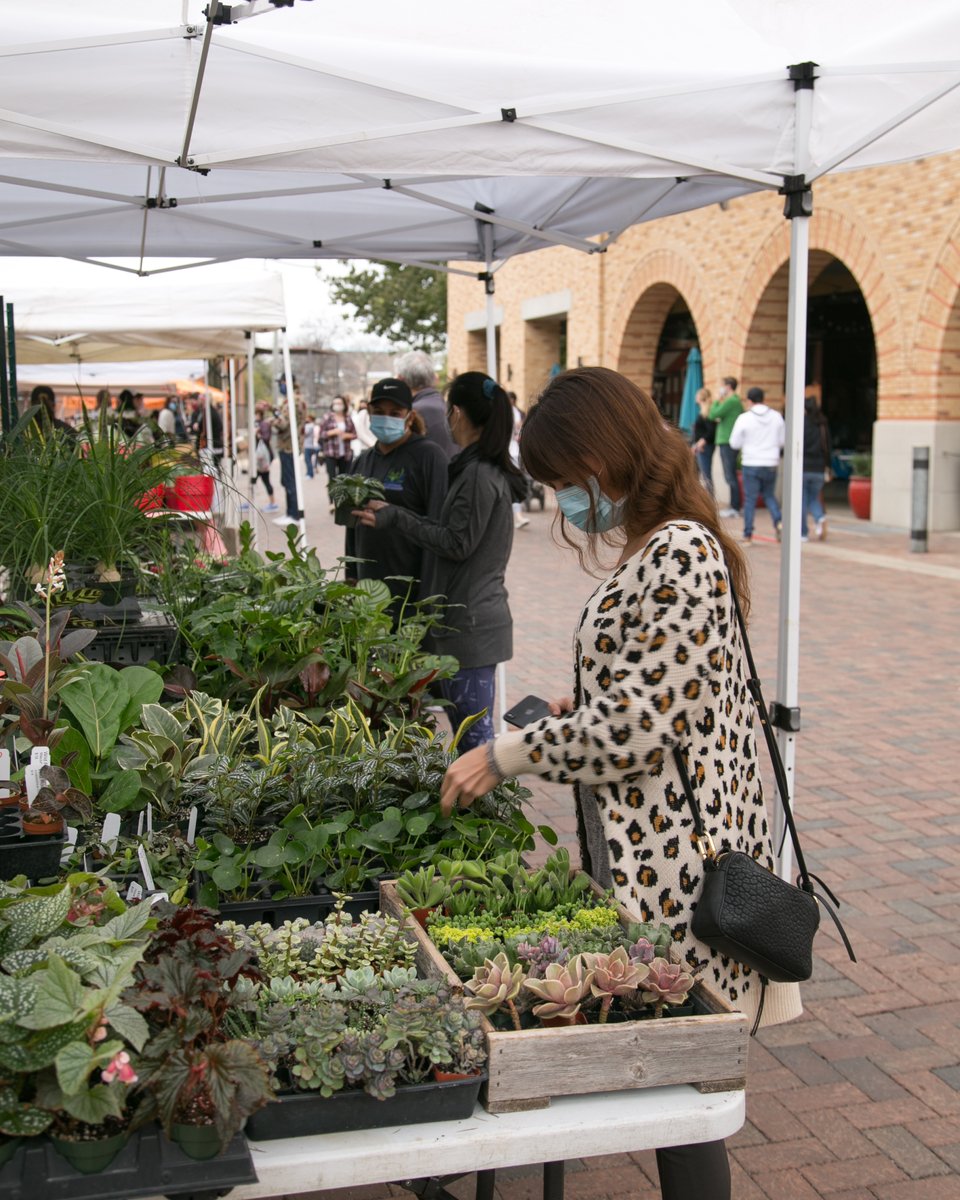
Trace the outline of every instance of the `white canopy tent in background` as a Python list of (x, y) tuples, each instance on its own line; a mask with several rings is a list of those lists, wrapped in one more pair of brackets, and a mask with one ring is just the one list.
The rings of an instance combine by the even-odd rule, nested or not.
[(483, 263), (490, 314), (495, 270), (512, 254), (558, 244), (600, 253), (631, 225), (760, 189), (784, 190), (792, 220), (787, 398), (788, 436), (777, 697), (784, 754), (791, 776), (798, 714), (799, 520), (810, 186), (823, 174), (946, 152), (960, 146), (960, 13), (954, 0), (690, 0), (677, 6), (603, 0), (587, 9), (577, 0), (487, 0), (481, 12), (423, 0), (412, 11), (380, 0), (334, 9), (302, 1), (281, 10), (262, 0), (225, 6), (206, 0), (156, 0), (152, 3), (0, 0), (5, 43), (0, 56), (0, 254), (132, 257), (131, 270), (149, 270), (151, 256), (368, 257), (413, 262), (457, 260)]
[[(247, 415), (248, 447), (255, 446), (254, 421), (253, 360), (256, 333), (283, 333), (292, 437), (297, 438), (294, 397), (286, 341), (286, 317), (282, 278), (276, 271), (240, 274), (233, 267), (209, 267), (188, 283), (180, 275), (124, 280), (90, 266), (86, 285), (40, 288), (14, 283), (0, 289), (6, 302), (13, 301), (17, 367), (32, 364), (75, 365), (103, 362), (143, 362), (191, 355), (206, 360), (222, 357), (247, 359)], [(231, 434), (223, 440), (228, 480), (232, 483), (237, 404), (235, 382), (231, 372), (230, 412), (224, 414)], [(226, 496), (228, 527), (237, 527), (233, 487)], [(294, 462), (298, 502), (302, 510), (303, 482), (296, 446)], [(211, 428), (209, 392), (206, 392), (206, 430)], [(255, 476), (248, 475), (251, 496)]]

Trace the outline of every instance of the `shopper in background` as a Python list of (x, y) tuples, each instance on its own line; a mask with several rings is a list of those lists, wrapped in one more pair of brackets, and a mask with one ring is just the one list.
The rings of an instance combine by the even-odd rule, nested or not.
[(304, 428), (303, 452), (307, 478), (314, 478), (314, 465), (318, 454), (317, 439), (317, 424), (313, 414), (308, 412)]
[[(356, 436), (356, 430), (352, 419), (346, 410), (346, 399), (342, 396), (338, 396), (333, 399), (330, 412), (325, 415), (316, 432), (316, 437), (320, 453), (323, 457), (328, 479), (328, 487), (338, 475), (349, 473), (353, 460), (353, 442)], [(334, 512), (334, 506), (331, 502), (330, 511)]]
[(352, 414), (356, 435), (353, 446), (355, 454), (358, 458), (364, 451), (373, 447), (377, 440), (371, 432), (370, 422), (369, 403), (365, 396), (360, 398), (356, 409)]
[(737, 452), (730, 444), (730, 437), (734, 424), (743, 411), (743, 405), (737, 393), (737, 379), (731, 376), (723, 378), (719, 399), (712, 404), (708, 417), (716, 423), (715, 443), (719, 450), (723, 472), (730, 491), (730, 503), (728, 507), (720, 510), (720, 517), (738, 516), (742, 508), (741, 490), (737, 470)]
[(77, 440), (77, 433), (74, 428), (56, 416), (56, 398), (53, 389), (47, 385), (39, 385), (33, 388), (30, 397), (30, 407), (39, 406), (33, 418), (36, 427), (45, 435), (52, 431), (60, 431), (68, 440), (73, 442)]
[(702, 480), (710, 493), (714, 494), (712, 472), (715, 444), (716, 422), (710, 419), (710, 413), (712, 406), (712, 396), (710, 390), (704, 387), (697, 391), (695, 398), (698, 409), (692, 432), (692, 448)]
[(744, 503), (743, 542), (751, 543), (754, 527), (754, 517), (758, 499), (761, 495), (772, 519), (776, 539), (780, 540), (782, 532), (781, 510), (775, 493), (777, 472), (785, 440), (785, 423), (782, 415), (765, 404), (763, 389), (753, 386), (747, 393), (747, 410), (738, 417), (731, 431), (729, 443), (732, 450), (740, 453), (742, 464)]
[[(665, 423), (652, 400), (628, 379), (606, 368), (580, 368), (555, 377), (528, 413), (521, 440), (522, 461), (530, 475), (556, 489), (563, 537), (593, 564), (608, 550), (620, 560), (586, 603), (575, 630), (573, 696), (552, 702), (553, 715), (460, 756), (446, 772), (441, 794), (442, 812), (467, 806), (506, 777), (530, 775), (575, 786), (583, 868), (646, 921), (668, 922), (681, 963), (753, 1021), (763, 989), (756, 976), (694, 938), (689, 927), (705, 869), (690, 831), (684, 786), (672, 751), (679, 749), (702, 800), (701, 810), (718, 853), (737, 849), (775, 867), (757, 757), (757, 725), (731, 587), (749, 613), (749, 577), (742, 554), (718, 517), (715, 503), (701, 486), (685, 435)], [(722, 1140), (657, 1150), (663, 1200), (730, 1200), (730, 1174)], [(790, 1021), (802, 1012), (797, 984), (767, 984), (761, 1025)]]
[(451, 435), (447, 422), (447, 412), (443, 397), (436, 387), (437, 379), (434, 366), (428, 355), (421, 351), (412, 351), (398, 358), (395, 365), (396, 376), (406, 382), (413, 395), (413, 407), (424, 421), (427, 438), (435, 443), (449, 459), (457, 452), (457, 447)]
[[(286, 503), (286, 516), (274, 519), (276, 523), (282, 524), (303, 519), (304, 514), (298, 502), (293, 447), (292, 427), (289, 406), (284, 398), (283, 407), (272, 420), (272, 425), (280, 461), (280, 483), (285, 493)], [(303, 433), (306, 419), (306, 408), (303, 400), (295, 399), (298, 439), (302, 444)]]
[(827, 532), (827, 520), (821, 497), (822, 490), (828, 474), (832, 451), (829, 428), (815, 395), (805, 395), (803, 471), (802, 482), (801, 532), (803, 541), (809, 541), (808, 515), (812, 515), (814, 522), (814, 535), (817, 540), (825, 540)]
[(447, 401), (449, 428), (459, 451), (449, 463), (449, 488), (439, 516), (433, 519), (382, 501), (371, 501), (357, 516), (365, 527), (423, 549), (433, 556), (435, 571), (431, 592), (447, 598), (442, 627), (430, 630), (427, 641), (433, 651), (454, 656), (461, 666), (454, 677), (441, 685), (442, 695), (451, 704), (450, 719), (455, 732), (468, 716), (484, 715), (464, 733), (459, 746), (464, 752), (492, 739), (496, 665), (512, 658), (512, 621), (505, 584), (505, 572), (513, 540), (512, 502), (526, 493), (524, 478), (509, 456), (514, 419), (508, 395), (494, 380), (480, 372), (467, 372), (457, 377), (449, 387)]

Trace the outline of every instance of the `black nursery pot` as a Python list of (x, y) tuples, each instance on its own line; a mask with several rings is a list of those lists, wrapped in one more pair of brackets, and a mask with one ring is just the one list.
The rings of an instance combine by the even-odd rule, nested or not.
[(362, 507), (362, 505), (356, 505), (351, 502), (347, 502), (336, 506), (335, 513), (335, 525), (342, 526), (348, 528), (355, 528), (358, 523), (358, 518), (353, 515), (353, 510), (358, 507)]
[(486, 1073), (440, 1084), (433, 1082), (400, 1087), (389, 1100), (379, 1100), (360, 1090), (352, 1089), (339, 1092), (330, 1097), (324, 1097), (315, 1092), (297, 1092), (281, 1093), (276, 1100), (249, 1116), (246, 1128), (247, 1137), (254, 1142), (383, 1127), (466, 1119), (473, 1114)]
[[(222, 918), (244, 924), (263, 922), (277, 929), (284, 921), (305, 918), (312, 924), (324, 921), (336, 905), (336, 897), (328, 894), (278, 899), (263, 898), (244, 901), (222, 903), (218, 910)], [(375, 912), (379, 906), (379, 891), (353, 893), (344, 905), (344, 911), (354, 917), (366, 912)]]
[(60, 861), (64, 845), (64, 833), (62, 829), (59, 834), (49, 837), (34, 836), (21, 838), (5, 837), (0, 843), (0, 880), (6, 881), (24, 874), (32, 881), (54, 877), (59, 873)]

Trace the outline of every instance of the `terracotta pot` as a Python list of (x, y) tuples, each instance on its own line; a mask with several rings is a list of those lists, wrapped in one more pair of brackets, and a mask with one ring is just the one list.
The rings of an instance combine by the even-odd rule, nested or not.
[(860, 476), (851, 476), (848, 485), (848, 499), (854, 515), (860, 519), (869, 520), (871, 515), (872, 478)]
[(182, 475), (176, 477), (171, 488), (165, 488), (165, 501), (168, 508), (180, 511), (208, 511), (212, 506), (214, 491), (214, 478), (206, 475)]
[(425, 907), (411, 910), (411, 914), (416, 921), (422, 928), (426, 929), (426, 923), (429, 915), (435, 911), (435, 907)]
[(461, 1081), (472, 1078), (482, 1072), (477, 1072), (463, 1073), (446, 1071), (434, 1066), (433, 1071), (433, 1076), (436, 1083), (444, 1083)]
[(25, 802), (25, 798), (24, 794), (18, 785), (9, 785), (14, 789), (7, 795), (0, 795), (0, 809), (5, 808), (20, 808), (24, 806)]
[(144, 493), (135, 503), (137, 507), (143, 511), (149, 511), (158, 509), (163, 507), (165, 496), (165, 488), (162, 483)]
[(63, 818), (55, 815), (50, 823), (37, 820), (30, 820), (24, 817), (22, 823), (23, 833), (27, 836), (56, 836), (62, 832), (64, 827)]
[(557, 1016), (553, 1017), (539, 1017), (542, 1028), (552, 1028), (567, 1027), (575, 1025), (584, 1025), (588, 1023), (586, 1015), (581, 1011), (571, 1018)]

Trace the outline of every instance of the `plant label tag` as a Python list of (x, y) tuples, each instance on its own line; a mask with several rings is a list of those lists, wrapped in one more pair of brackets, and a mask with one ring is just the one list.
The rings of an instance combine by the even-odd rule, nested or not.
[[(0, 749), (0, 784), (9, 782), (10, 778), (11, 767), (10, 752), (6, 749)], [(8, 794), (4, 788), (2, 794)]]
[(166, 902), (169, 898), (167, 893), (162, 891), (151, 893), (147, 898), (148, 902), (151, 906), (161, 902)]
[(67, 825), (65, 829), (65, 840), (68, 847), (72, 847), (76, 846), (78, 835), (78, 829), (74, 827)]
[(113, 849), (120, 834), (121, 826), (121, 821), (119, 813), (107, 813), (104, 819), (100, 837), (100, 844), (107, 848)]
[(125, 898), (127, 902), (132, 903), (140, 900), (143, 895), (143, 890), (138, 882), (135, 881), (130, 883)]
[(144, 813), (142, 810), (138, 816), (136, 835), (138, 837), (142, 836), (144, 828)]
[(145, 848), (142, 844), (138, 849), (138, 856), (142, 873), (146, 884), (147, 892), (154, 892), (155, 886)]
[(51, 754), (49, 746), (34, 746), (31, 753), (30, 764), (38, 768), (51, 765)]
[(146, 827), (148, 835), (153, 833), (152, 804), (148, 803), (146, 807)]
[(41, 787), (40, 771), (40, 767), (32, 763), (25, 767), (25, 781), (27, 792), (28, 803), (32, 804)]
[(198, 822), (198, 810), (197, 806), (192, 806), (190, 810), (188, 824), (187, 835), (186, 840), (189, 845), (193, 845), (195, 842), (197, 822)]

